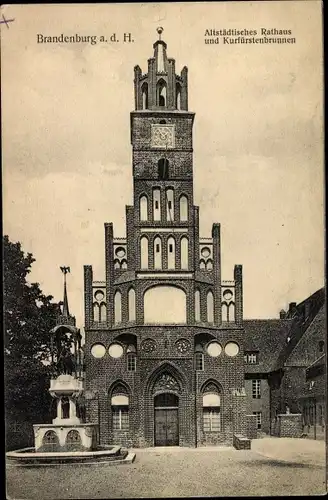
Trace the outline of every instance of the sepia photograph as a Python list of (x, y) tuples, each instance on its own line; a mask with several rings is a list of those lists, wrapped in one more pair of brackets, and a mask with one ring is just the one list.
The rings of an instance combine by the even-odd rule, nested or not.
[(323, 495), (327, 493), (327, 333), (325, 271), (323, 16), (320, 0), (291, 1), (2, 5), (0, 10), (2, 125), (4, 352), (6, 497), (10, 500), (41, 500)]

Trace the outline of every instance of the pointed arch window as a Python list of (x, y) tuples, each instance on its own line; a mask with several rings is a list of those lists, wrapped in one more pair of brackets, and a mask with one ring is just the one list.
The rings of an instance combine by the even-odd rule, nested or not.
[(121, 295), (120, 291), (118, 291), (115, 293), (114, 300), (114, 310), (115, 324), (118, 324), (122, 322), (122, 310), (121, 299)]
[(99, 322), (100, 320), (100, 310), (99, 305), (98, 303), (94, 303), (93, 306), (93, 321), (95, 322)]
[(142, 109), (148, 109), (148, 84), (145, 82), (144, 82), (141, 88), (142, 94)]
[(112, 421), (112, 427), (113, 431), (129, 431), (129, 397), (127, 391), (123, 385), (118, 385), (112, 392), (111, 399)]
[(200, 292), (201, 291), (197, 290), (195, 292), (195, 320), (196, 322), (200, 322)]
[(178, 84), (176, 86), (176, 109), (179, 110), (181, 109), (181, 86), (182, 85)]
[(149, 264), (148, 261), (148, 239), (146, 236), (142, 236), (140, 242), (140, 247), (141, 265), (141, 269), (148, 269)]
[(166, 220), (169, 221), (173, 222), (174, 220), (174, 193), (173, 189), (167, 189), (165, 195), (166, 193)]
[(162, 78), (157, 84), (157, 105), (161, 107), (165, 107), (166, 106), (167, 96), (167, 88), (166, 83)]
[(153, 188), (153, 220), (156, 221), (160, 221), (161, 219), (161, 212), (160, 195), (161, 193), (159, 188), (155, 188), (154, 190)]
[(182, 237), (180, 243), (181, 266), (181, 269), (186, 270), (188, 270), (189, 265), (188, 250), (189, 245), (188, 238), (186, 237)]
[(169, 160), (165, 158), (162, 158), (158, 160), (158, 178), (161, 180), (165, 180), (169, 179)]
[(175, 269), (175, 240), (173, 237), (169, 237), (167, 243), (167, 255), (168, 265), (168, 269)]
[(100, 305), (100, 321), (102, 322), (106, 322), (106, 305), (103, 301)]
[(207, 322), (209, 323), (213, 323), (214, 321), (214, 299), (212, 291), (209, 291), (207, 294)]
[(186, 196), (184, 195), (183, 194), (180, 198), (180, 204), (179, 202), (180, 212), (180, 221), (188, 221), (188, 200)]
[(157, 269), (162, 269), (162, 242), (160, 237), (156, 237), (154, 241), (154, 268)]
[(221, 401), (220, 394), (217, 388), (212, 384), (205, 388), (203, 396), (203, 429), (205, 433), (210, 432), (220, 432), (221, 428), (221, 416), (220, 418), (221, 410)]
[(131, 288), (128, 293), (128, 321), (135, 321), (136, 317), (135, 296), (135, 290), (132, 288)]
[(148, 219), (148, 201), (147, 196), (144, 195), (140, 197), (139, 205), (140, 213), (140, 221), (147, 221)]

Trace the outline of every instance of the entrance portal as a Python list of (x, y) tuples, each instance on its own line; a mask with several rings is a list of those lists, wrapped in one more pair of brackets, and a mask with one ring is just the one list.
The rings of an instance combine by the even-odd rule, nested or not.
[(154, 408), (155, 416), (154, 414), (155, 434), (155, 446), (179, 446), (179, 423), (178, 414), (179, 398), (175, 394), (169, 393), (164, 393), (156, 396), (154, 399)]

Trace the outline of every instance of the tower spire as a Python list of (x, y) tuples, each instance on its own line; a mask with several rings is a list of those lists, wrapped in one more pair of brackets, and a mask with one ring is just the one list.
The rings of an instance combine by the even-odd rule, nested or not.
[(68, 300), (67, 293), (66, 274), (69, 273), (70, 273), (70, 267), (62, 266), (60, 268), (62, 272), (64, 275), (64, 288), (63, 305), (63, 309), (62, 316), (67, 318), (68, 317), (70, 316), (69, 311)]

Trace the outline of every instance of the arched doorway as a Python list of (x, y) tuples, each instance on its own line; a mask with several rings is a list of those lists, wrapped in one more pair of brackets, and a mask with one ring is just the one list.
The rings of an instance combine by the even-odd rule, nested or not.
[(172, 393), (162, 393), (155, 396), (154, 401), (154, 424), (155, 446), (179, 446), (179, 417), (178, 413), (179, 407), (179, 400), (178, 396)]

